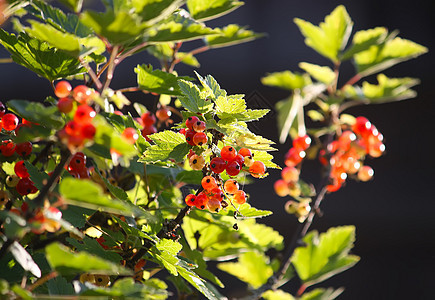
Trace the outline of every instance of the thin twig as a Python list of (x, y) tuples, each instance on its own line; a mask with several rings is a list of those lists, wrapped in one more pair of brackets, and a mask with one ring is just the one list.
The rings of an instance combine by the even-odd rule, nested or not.
[(355, 75), (351, 78), (342, 86), (340, 90), (343, 91), (344, 91), (344, 90), (346, 86), (355, 84), (357, 82), (362, 78), (360, 74), (359, 73)]
[(58, 276), (58, 273), (55, 271), (53, 271), (40, 278), (34, 283), (27, 288), (28, 291), (32, 291), (39, 286), (52, 279)]
[(127, 51), (128, 52), (124, 53), (117, 58), (116, 57), (115, 64), (119, 65), (118, 64), (120, 63), (126, 58), (132, 55), (136, 52), (149, 45), (148, 44), (147, 42), (146, 42), (144, 42), (140, 44)]
[(103, 90), (107, 89), (110, 85), (111, 81), (112, 81), (114, 72), (115, 66), (116, 65), (115, 60), (118, 54), (119, 46), (117, 45), (113, 47), (109, 60), (109, 63), (107, 71), (106, 80), (105, 82), (102, 90)]
[(184, 57), (192, 55), (192, 56), (206, 51), (210, 49), (210, 47), (208, 46), (201, 46), (203, 47), (197, 48), (187, 53), (181, 57), (177, 58), (173, 63), (173, 65), (175, 65), (182, 61)]
[(86, 69), (92, 80), (96, 86), (98, 90), (102, 90), (101, 89), (103, 86), (97, 75), (96, 75), (94, 71), (86, 61), (79, 57), (80, 62)]

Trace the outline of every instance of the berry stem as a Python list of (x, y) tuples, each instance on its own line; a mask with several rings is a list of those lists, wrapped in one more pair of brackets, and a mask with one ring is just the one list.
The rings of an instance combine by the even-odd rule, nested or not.
[(117, 45), (115, 46), (114, 46), (111, 52), (111, 53), (108, 64), (107, 72), (106, 76), (106, 80), (104, 84), (103, 88), (100, 92), (108, 88), (113, 78), (114, 70), (117, 63), (116, 64), (115, 60), (118, 54), (119, 48), (119, 46)]
[(80, 62), (86, 69), (93, 82), (94, 82), (98, 90), (100, 90), (103, 86), (101, 82), (98, 77), (94, 71), (86, 61), (79, 57)]

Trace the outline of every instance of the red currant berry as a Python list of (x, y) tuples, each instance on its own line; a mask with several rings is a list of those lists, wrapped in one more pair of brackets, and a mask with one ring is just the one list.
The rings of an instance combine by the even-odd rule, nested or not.
[(230, 179), (225, 182), (224, 187), (225, 191), (230, 194), (235, 194), (239, 189), (239, 185), (237, 181), (232, 179)]
[(184, 135), (185, 135), (187, 130), (185, 129), (187, 128), (181, 128), (179, 131), (179, 133), (183, 134)]
[(166, 121), (167, 120), (171, 117), (172, 113), (168, 108), (164, 107), (165, 108), (161, 108), (156, 111), (156, 117), (162, 122)]
[(58, 110), (63, 113), (68, 113), (72, 111), (74, 105), (74, 101), (72, 98), (66, 97), (59, 99), (59, 100), (57, 104)]
[(61, 80), (63, 81), (59, 81), (56, 85), (54, 93), (59, 98), (63, 98), (69, 96), (72, 90), (72, 88), (71, 84), (67, 81)]
[(16, 189), (19, 194), (23, 196), (26, 195), (34, 193), (38, 192), (37, 191), (37, 190), (30, 178), (23, 178), (19, 180), (16, 186)]
[(3, 156), (7, 157), (11, 156), (15, 153), (16, 145), (10, 140), (3, 140), (0, 146), (0, 150)]
[(186, 127), (191, 130), (194, 130), (193, 127), (194, 124), (199, 121), (199, 118), (195, 116), (191, 116), (189, 117), (188, 117), (185, 123)]
[(207, 196), (204, 192), (201, 192), (196, 196), (195, 205), (198, 209), (204, 209), (206, 206), (208, 201), (208, 197)]
[(74, 115), (74, 121), (75, 121), (83, 125), (84, 124), (90, 123), (92, 120), (96, 115), (96, 113), (93, 108), (87, 105), (84, 104), (79, 106), (78, 107)]
[(238, 152), (238, 154), (242, 155), (244, 157), (248, 156), (252, 156), (252, 153), (250, 149), (246, 148), (241, 148)]
[(141, 117), (142, 121), (143, 121), (144, 127), (151, 126), (156, 122), (156, 118), (155, 115), (148, 111), (148, 112), (143, 113)]
[(87, 86), (83, 85), (78, 85), (80, 86), (76, 86), (72, 91), (72, 94), (74, 99), (81, 104), (85, 104), (91, 97), (92, 96), (92, 92)]
[(206, 123), (202, 121), (197, 121), (197, 122), (193, 124), (193, 130), (197, 132), (204, 132), (206, 129)]
[(237, 154), (237, 152), (235, 148), (231, 146), (224, 146), (221, 150), (221, 155), (222, 159), (223, 159), (227, 161), (232, 161), (236, 158)]
[(306, 155), (305, 151), (295, 148), (290, 148), (286, 155), (285, 156), (285, 164), (290, 167), (298, 165), (303, 159)]
[(193, 139), (194, 144), (198, 146), (201, 146), (207, 143), (207, 135), (203, 132), (198, 132), (194, 134)]
[(195, 131), (188, 129), (185, 134), (186, 140), (189, 145), (194, 146), (196, 145), (194, 141), (194, 137), (196, 133)]
[(241, 169), (241, 167), (238, 162), (234, 161), (232, 161), (228, 163), (226, 167), (226, 173), (230, 176), (235, 176), (239, 174)]
[(368, 181), (372, 179), (374, 175), (374, 170), (369, 166), (362, 166), (359, 170), (357, 175), (358, 179), (365, 182), (366, 181)]
[(212, 171), (217, 174), (222, 173), (226, 168), (226, 161), (219, 157), (214, 157), (210, 162), (210, 167), (211, 171)]
[(4, 104), (0, 101), (0, 119), (6, 112), (6, 108)]
[(20, 161), (19, 161), (15, 164), (14, 169), (16, 175), (21, 178), (25, 178), (30, 177), (29, 173), (28, 173), (27, 169), (24, 164), (24, 161), (22, 160)]
[(362, 136), (364, 136), (369, 133), (370, 133), (371, 126), (372, 126), (370, 122), (367, 118), (360, 116), (355, 119), (355, 123), (353, 124), (352, 129), (353, 132)]
[(86, 157), (83, 152), (78, 152), (74, 154), (69, 164), (69, 169), (78, 171), (86, 168)]
[(293, 147), (302, 150), (307, 150), (311, 143), (311, 138), (307, 135), (303, 135), (305, 136), (299, 136), (293, 140)]
[(152, 125), (150, 126), (145, 126), (141, 131), (142, 136), (144, 136), (145, 137), (147, 141), (151, 141), (151, 139), (147, 136), (155, 133), (157, 133), (157, 128)]
[(96, 133), (96, 129), (95, 126), (90, 123), (88, 124), (86, 124), (81, 127), (80, 132), (81, 137), (88, 139), (93, 139)]
[(218, 199), (220, 201), (222, 201), (223, 200), (225, 196), (223, 192), (220, 187), (216, 186), (218, 187), (213, 188), (210, 192), (210, 197)]
[(240, 190), (238, 190), (234, 195), (234, 199), (237, 204), (244, 204), (246, 201), (246, 195), (244, 191)]
[(219, 212), (219, 211), (221, 208), (221, 201), (219, 201), (219, 199), (212, 197), (213, 198), (209, 198), (207, 203), (206, 208), (211, 212)]
[(287, 196), (289, 193), (289, 188), (287, 182), (282, 179), (278, 179), (274, 184), (274, 188), (275, 192), (278, 196), (283, 197)]
[(294, 167), (285, 167), (281, 172), (282, 179), (286, 182), (296, 182), (299, 180), (300, 170)]
[(77, 136), (81, 135), (81, 130), (82, 126), (79, 122), (73, 121), (69, 121), (65, 126), (65, 132), (70, 136)]
[(241, 166), (243, 166), (244, 165), (245, 157), (239, 154), (238, 153), (234, 160), (235, 161)]
[(185, 197), (185, 203), (190, 206), (195, 206), (196, 200), (196, 196), (194, 194), (190, 194)]
[(19, 120), (17, 116), (11, 113), (6, 113), (8, 114), (3, 115), (2, 120), (2, 124), (4, 130), (9, 131), (16, 130), (14, 129), (18, 126)]
[(202, 186), (205, 190), (210, 191), (215, 188), (218, 187), (216, 180), (211, 176), (206, 176), (202, 179), (201, 184)]
[(125, 128), (122, 134), (122, 135), (127, 142), (131, 144), (134, 144), (139, 137), (139, 136), (135, 128), (129, 127), (127, 128)]
[(254, 161), (254, 163), (249, 167), (249, 171), (252, 176), (257, 178), (265, 174), (266, 168), (263, 162), (259, 161)]
[(190, 157), (189, 162), (190, 167), (194, 170), (200, 170), (204, 167), (205, 163), (205, 161), (204, 157), (195, 154)]

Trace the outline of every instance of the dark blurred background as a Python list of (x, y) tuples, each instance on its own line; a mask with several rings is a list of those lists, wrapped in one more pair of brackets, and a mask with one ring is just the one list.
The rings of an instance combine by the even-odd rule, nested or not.
[[(359, 1), (264, 1), (249, 1), (239, 9), (217, 20), (208, 23), (211, 27), (234, 23), (246, 25), (255, 31), (267, 33), (267, 37), (241, 45), (209, 51), (198, 55), (201, 66), (197, 71), (203, 75), (212, 74), (229, 93), (242, 93), (262, 98), (267, 106), (273, 107), (276, 102), (288, 96), (288, 92), (263, 86), (259, 79), (267, 73), (286, 70), (299, 71), (298, 62), (305, 61), (324, 65), (330, 63), (307, 46), (292, 19), (298, 17), (317, 24), (339, 4), (345, 5), (354, 23), (354, 31), (383, 25), (390, 30), (399, 29), (401, 37), (417, 42), (429, 48), (429, 53), (410, 61), (399, 64), (383, 72), (390, 77), (419, 77), (422, 83), (414, 89), (419, 93), (416, 98), (399, 102), (354, 108), (346, 111), (356, 116), (364, 115), (385, 135), (386, 153), (380, 158), (366, 161), (375, 169), (375, 180), (365, 183), (349, 182), (339, 191), (328, 196), (321, 207), (324, 213), (323, 218), (316, 218), (312, 228), (324, 232), (328, 227), (355, 224), (357, 237), (353, 253), (361, 257), (361, 261), (353, 268), (324, 282), (321, 286), (346, 287), (345, 291), (338, 299), (434, 299), (432, 289), (435, 278), (435, 221), (434, 172), (435, 162), (432, 145), (435, 134), (435, 89), (434, 62), (431, 51), (435, 49), (434, 18), (435, 9), (432, 1), (379, 0)], [(41, 101), (48, 95), (53, 94), (48, 82), (20, 66), (12, 64), (2, 64), (0, 75), (2, 101), (21, 98)], [(272, 226), (289, 240), (297, 225), (296, 219), (283, 212), (284, 200), (273, 193), (273, 182), (280, 177), (280, 171), (271, 170), (270, 176), (258, 184), (247, 186), (245, 190), (254, 195), (251, 199), (252, 204), (258, 208), (274, 210), (274, 215), (260, 221)], [(152, 63), (157, 66), (145, 53), (126, 60), (116, 71), (112, 88), (135, 86), (135, 75), (132, 68), (139, 63)], [(255, 127), (256, 132), (275, 141), (279, 141), (273, 112)], [(319, 177), (316, 163), (306, 163), (301, 177), (316, 184)], [(244, 288), (244, 284), (235, 279), (226, 282), (226, 295), (237, 295), (239, 290)], [(290, 144), (289, 140), (285, 145), (277, 145), (279, 152), (274, 153), (278, 164), (283, 165), (283, 157)], [(346, 81), (353, 73), (352, 64), (343, 65), (343, 75)], [(194, 76), (192, 67), (178, 67), (179, 74)], [(144, 96), (131, 95), (131, 100), (146, 101)], [(292, 293), (295, 287), (290, 284), (283, 288)], [(0, 50), (0, 58), (8, 57), (4, 50)], [(224, 279), (229, 279), (219, 270), (218, 275)]]

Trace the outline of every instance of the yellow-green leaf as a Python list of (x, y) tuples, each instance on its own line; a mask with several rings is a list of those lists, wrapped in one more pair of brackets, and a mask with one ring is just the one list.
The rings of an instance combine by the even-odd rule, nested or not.
[(300, 62), (302, 63), (299, 63), (299, 67), (307, 72), (312, 77), (317, 80), (326, 84), (327, 85), (331, 84), (335, 79), (336, 75), (333, 70), (326, 66), (321, 66), (309, 63), (304, 62)]

